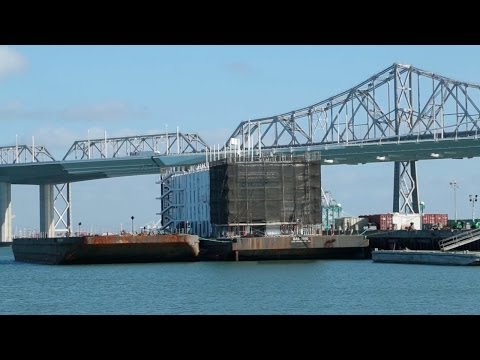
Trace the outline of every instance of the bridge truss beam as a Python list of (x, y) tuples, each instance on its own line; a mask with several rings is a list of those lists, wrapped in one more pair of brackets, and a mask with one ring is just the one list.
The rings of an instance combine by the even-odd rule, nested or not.
[(26, 163), (35, 162), (54, 161), (55, 159), (48, 151), (44, 146), (40, 145), (34, 145), (30, 146), (26, 145), (15, 145), (13, 146), (6, 146), (0, 147), (0, 165), (9, 164)]
[[(228, 139), (227, 146), (261, 154), (262, 150), (278, 148), (314, 145), (380, 143), (396, 142), (415, 139), (437, 139), (452, 138), (459, 139), (477, 136), (480, 129), (480, 85), (458, 81), (408, 65), (394, 64), (360, 84), (339, 94), (307, 107), (274, 116), (245, 121), (241, 122)], [(418, 213), (418, 184), (415, 163), (394, 163), (394, 210)], [(406, 189), (405, 184), (410, 184)]]
[(63, 160), (97, 159), (104, 158), (113, 158), (138, 155), (148, 152), (159, 155), (194, 153), (205, 151), (208, 147), (205, 141), (197, 134), (176, 133), (168, 133), (148, 135), (143, 135), (97, 139), (76, 140), (63, 158)]

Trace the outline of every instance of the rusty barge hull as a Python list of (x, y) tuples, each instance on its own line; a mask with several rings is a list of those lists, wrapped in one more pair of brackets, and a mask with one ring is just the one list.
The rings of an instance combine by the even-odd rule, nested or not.
[(199, 253), (199, 243), (198, 236), (185, 234), (171, 234), (169, 235), (118, 235), (46, 238), (19, 238), (13, 240), (12, 249), (16, 261), (50, 264), (92, 264), (125, 263), (196, 261)]
[(247, 238), (240, 238), (235, 240), (231, 246), (237, 260), (283, 260), (326, 259), (363, 259), (368, 258), (369, 252), (369, 242), (364, 236), (358, 235), (311, 235), (303, 236), (279, 236)]

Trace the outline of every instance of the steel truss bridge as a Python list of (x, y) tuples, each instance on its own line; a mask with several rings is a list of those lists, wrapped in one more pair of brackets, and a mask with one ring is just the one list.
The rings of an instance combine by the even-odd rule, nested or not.
[(273, 156), (303, 156), (309, 159), (319, 159), (323, 165), (362, 164), (377, 162), (394, 162), (393, 197), (393, 212), (419, 213), (418, 179), (416, 168), (416, 160), (459, 159), (480, 156), (480, 85), (452, 79), (408, 65), (394, 64), (356, 86), (313, 105), (278, 115), (241, 122), (222, 147), (210, 147), (198, 134), (171, 133), (85, 140), (75, 141), (62, 160), (55, 160), (45, 147), (36, 145), (20, 145), (0, 147), (0, 211), (1, 241), (11, 238), (10, 184), (40, 184), (41, 230), (50, 235), (57, 231), (71, 230), (70, 182), (102, 178), (146, 174), (158, 174), (161, 168), (184, 167), (232, 156), (243, 161), (258, 161)]

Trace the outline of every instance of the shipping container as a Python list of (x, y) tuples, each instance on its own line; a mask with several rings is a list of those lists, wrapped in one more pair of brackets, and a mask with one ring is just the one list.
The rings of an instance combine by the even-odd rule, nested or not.
[(375, 224), (379, 230), (393, 230), (393, 214), (389, 213), (385, 213), (387, 214), (380, 214), (368, 215), (369, 222)]
[(368, 215), (369, 222), (375, 224), (379, 230), (405, 230), (410, 228), (412, 222), (413, 224), (412, 229), (417, 230), (422, 229), (421, 218), (420, 214), (412, 214), (390, 213), (386, 213), (384, 214), (380, 214)]
[(436, 214), (436, 219), (435, 223), (436, 223), (442, 226), (447, 226), (448, 222), (448, 214)]
[(429, 224), (436, 225), (440, 227), (444, 227), (448, 226), (448, 214), (423, 214), (422, 219), (422, 223), (425, 224)]
[(435, 214), (423, 214), (422, 219), (422, 223), (425, 224), (434, 224), (435, 222)]

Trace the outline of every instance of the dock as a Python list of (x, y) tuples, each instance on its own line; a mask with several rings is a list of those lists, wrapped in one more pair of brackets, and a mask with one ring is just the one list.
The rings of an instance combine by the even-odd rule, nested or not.
[(400, 250), (381, 250), (375, 249), (371, 254), (373, 262), (395, 263), (418, 264), (443, 265), (480, 265), (480, 252), (476, 251), (471, 252), (467, 250), (455, 251), (451, 250), (475, 242), (480, 239), (480, 229), (475, 229), (470, 231), (452, 235), (439, 241), (440, 250), (412, 250), (408, 249)]

